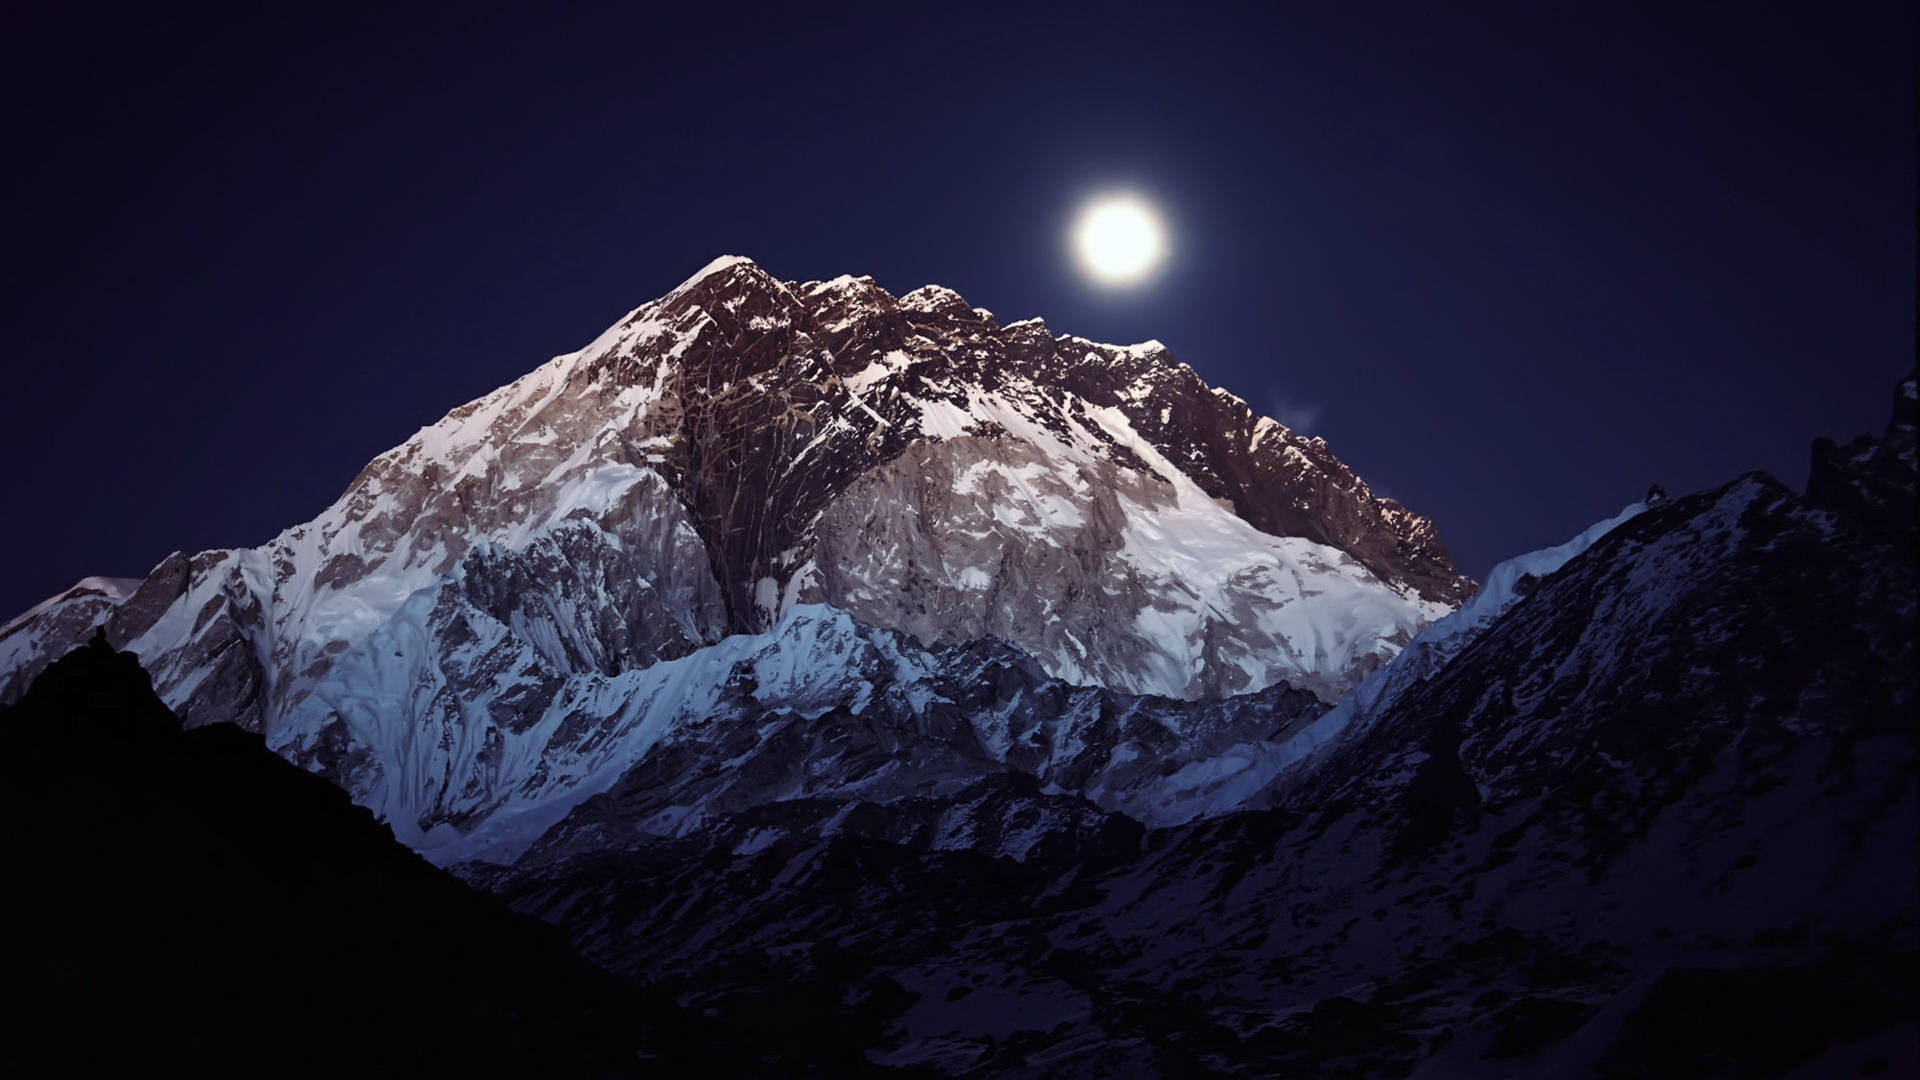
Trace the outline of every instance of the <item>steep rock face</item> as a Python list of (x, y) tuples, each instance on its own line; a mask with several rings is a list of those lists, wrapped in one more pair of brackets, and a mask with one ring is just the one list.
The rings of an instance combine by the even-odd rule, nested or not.
[[(662, 335), (630, 334), (587, 366), (590, 377), (624, 381), (658, 376), (666, 387), (654, 430), (667, 434), (662, 470), (685, 500), (711, 555), (735, 631), (769, 627), (795, 576), (806, 574), (815, 517), (855, 478), (925, 438), (1002, 434), (1151, 472), (1179, 472), (1263, 530), (1327, 543), (1348, 552), (1383, 582), (1440, 605), (1456, 604), (1472, 586), (1453, 572), (1429, 523), (1375, 497), (1316, 440), (1301, 439), (1270, 421), (1260, 424), (1243, 402), (1210, 388), (1156, 344), (1121, 348), (1050, 335), (1037, 320), (1004, 327), (948, 290), (931, 285), (896, 299), (865, 278), (794, 285), (778, 282), (744, 260), (723, 260), (666, 299), (637, 312), (622, 326), (670, 326), (672, 366), (655, 367)], [(1158, 471), (1142, 459), (1141, 446), (1165, 462)]]
[(820, 599), (874, 625), (900, 629), (927, 643), (963, 642), (993, 636), (1018, 647), (1067, 680), (1190, 699), (1228, 696), (1286, 681), (1332, 700), (1443, 609), (1382, 590), (1373, 575), (1340, 550), (1301, 539), (1263, 534), (1188, 484), (1126, 469), (1106, 461), (1053, 456), (1032, 443), (1005, 438), (964, 437), (919, 445), (857, 479), (819, 516), (816, 572), (798, 592), (801, 600)]
[[(831, 608), (798, 605), (767, 635), (736, 635), (680, 658), (613, 675), (557, 669), (523, 638), (470, 604), (458, 583), (417, 594), (394, 620), (343, 656), (268, 741), (290, 759), (342, 780), (406, 842), (440, 863), (540, 859), (539, 851), (622, 847), (681, 837), (726, 835), (731, 814), (804, 800), (838, 813), (948, 795), (987, 777), (1046, 790), (1056, 810), (1100, 820), (1115, 812), (1146, 818), (1154, 808), (1179, 802), (1187, 763), (1264, 740), (1281, 740), (1325, 710), (1313, 695), (1281, 686), (1217, 702), (1187, 703), (1062, 683), (1019, 652), (992, 640), (930, 650), (903, 635), (866, 626)], [(930, 846), (972, 846), (988, 825), (954, 816), (942, 831), (922, 837)], [(474, 701), (463, 687), (495, 686), (488, 698)], [(1023, 854), (1022, 841), (1010, 836), (1004, 853)], [(1019, 831), (1035, 844), (1045, 829)]]
[(0, 701), (15, 700), (39, 673), (59, 657), (88, 639), (96, 629), (104, 629), (110, 642), (120, 645), (150, 636), (165, 645), (145, 658), (159, 687), (190, 723), (227, 721), (259, 732), (270, 709), (262, 652), (270, 647), (260, 590), (250, 572), (258, 566), (245, 552), (211, 551), (194, 557), (172, 554), (143, 579), (88, 579), (0, 629)]
[[(676, 505), (657, 498), (635, 498), (609, 509), (608, 514), (636, 514), (656, 526), (610, 531), (607, 518), (572, 517), (526, 538), (516, 550), (493, 544), (472, 547), (454, 569), (412, 594), (368, 636), (340, 650), (268, 732), (269, 745), (294, 761), (335, 779), (389, 821), (405, 841), (431, 854), (440, 843), (481, 843), (500, 829), (511, 835), (542, 827), (649, 747), (665, 710), (697, 707), (681, 690), (686, 661), (700, 654), (701, 612), (718, 617), (718, 598), (690, 530), (670, 515), (662, 528), (655, 511)], [(503, 820), (467, 836), (496, 813)]]
[[(1376, 495), (1335, 456), (1324, 439), (1299, 436), (1269, 418), (1258, 416), (1240, 399), (1205, 385), (1189, 367), (1167, 363), (1165, 353), (1138, 349), (1069, 367), (1064, 385), (1092, 407), (1120, 409), (1134, 430), (1211, 497), (1224, 500), (1254, 527), (1275, 536), (1297, 537), (1343, 550), (1384, 580), (1411, 585), (1420, 596), (1452, 606), (1471, 596), (1473, 586), (1454, 570), (1434, 524), (1390, 499)], [(1089, 344), (1070, 338), (1061, 348), (1064, 353)]]

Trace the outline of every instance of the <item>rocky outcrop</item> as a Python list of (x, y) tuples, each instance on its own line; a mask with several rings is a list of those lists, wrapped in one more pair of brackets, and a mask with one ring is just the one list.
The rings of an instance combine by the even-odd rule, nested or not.
[(1843, 447), (1824, 437), (1815, 440), (1806, 496), (1814, 504), (1837, 512), (1886, 536), (1910, 535), (1915, 527), (1915, 488), (1916, 442), (1920, 440), (1920, 409), (1915, 376), (1912, 372), (1896, 387), (1892, 418), (1882, 438), (1862, 434)]

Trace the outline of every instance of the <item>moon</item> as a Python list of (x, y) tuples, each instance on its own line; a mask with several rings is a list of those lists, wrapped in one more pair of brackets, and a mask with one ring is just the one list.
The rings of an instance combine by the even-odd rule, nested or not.
[(1082, 269), (1097, 283), (1109, 286), (1135, 285), (1150, 276), (1166, 254), (1165, 233), (1158, 214), (1148, 202), (1134, 195), (1111, 195), (1093, 199), (1081, 209), (1073, 229), (1073, 247)]

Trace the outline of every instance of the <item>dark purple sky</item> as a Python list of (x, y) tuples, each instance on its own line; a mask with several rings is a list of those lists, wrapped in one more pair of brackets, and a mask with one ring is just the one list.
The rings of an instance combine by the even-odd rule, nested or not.
[[(170, 551), (256, 544), (325, 507), (368, 459), (450, 409), (573, 347), (721, 253), (742, 253), (791, 280), (865, 272), (896, 292), (938, 281), (1008, 320), (1039, 314), (1057, 330), (1120, 343), (1157, 337), (1208, 378), (1285, 419), (1306, 417), (1367, 480), (1434, 519), (1466, 571), (1569, 536), (1660, 482), (1678, 493), (1761, 467), (1799, 485), (1811, 437), (1877, 430), (1914, 349), (1915, 29), (1911, 2), (1574, 4), (1512, 3), (1247, 5), (895, 5), (854, 15), (820, 3), (661, 16), (642, 4), (564, 3), (512, 11), (455, 4), (356, 14), (348, 7), (106, 7), (9, 23), (0, 38), (6, 213), (0, 411), (0, 619), (91, 573), (139, 576)], [(1082, 285), (1062, 242), (1072, 207), (1088, 193), (1119, 185), (1150, 193), (1171, 219), (1178, 254), (1155, 287), (1118, 299)]]

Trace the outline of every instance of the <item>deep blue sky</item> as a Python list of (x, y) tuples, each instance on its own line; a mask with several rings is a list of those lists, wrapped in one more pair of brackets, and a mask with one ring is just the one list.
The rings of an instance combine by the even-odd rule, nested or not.
[[(1287, 419), (1306, 417), (1367, 480), (1433, 518), (1466, 571), (1567, 537), (1660, 482), (1677, 493), (1763, 467), (1799, 485), (1812, 436), (1878, 430), (1914, 348), (1914, 18), (1911, 3), (1531, 3), (1074, 6), (900, 4), (837, 15), (828, 3), (661, 14), (641, 5), (578, 3), (479, 12), (470, 3), (355, 14), (349, 6), (85, 10), (12, 23), (0, 38), (5, 144), (0, 423), (0, 619), (90, 573), (140, 575), (171, 550), (256, 544), (325, 507), (368, 459), (450, 409), (571, 348), (721, 253), (745, 254), (790, 280), (867, 273), (895, 292), (938, 281), (1008, 320), (1039, 314), (1056, 330), (1119, 343), (1157, 337), (1212, 381)], [(1121, 298), (1079, 281), (1063, 244), (1071, 210), (1086, 194), (1120, 186), (1153, 195), (1171, 220), (1177, 255), (1155, 286)]]

